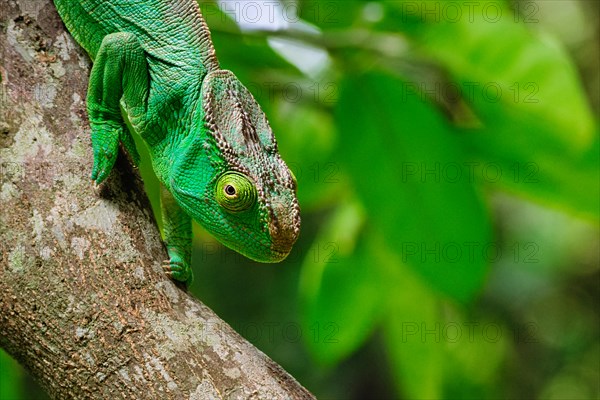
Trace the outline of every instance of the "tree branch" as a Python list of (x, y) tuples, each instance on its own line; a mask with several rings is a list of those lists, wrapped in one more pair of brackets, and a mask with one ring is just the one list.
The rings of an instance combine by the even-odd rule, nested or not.
[(88, 59), (65, 31), (52, 3), (47, 0), (13, 0), (2, 4), (0, 11), (0, 200), (0, 345), (30, 370), (52, 397), (63, 399), (103, 398), (160, 399), (248, 398), (257, 399), (309, 399), (314, 397), (279, 366), (237, 334), (204, 305), (174, 285), (161, 271), (160, 262), (167, 257), (138, 175), (120, 155), (118, 165), (106, 184), (95, 190), (89, 178), (92, 160), (89, 130), (84, 101), (90, 64)]

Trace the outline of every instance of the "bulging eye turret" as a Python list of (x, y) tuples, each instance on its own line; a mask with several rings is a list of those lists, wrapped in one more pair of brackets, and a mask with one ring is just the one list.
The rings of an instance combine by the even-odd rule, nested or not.
[(240, 212), (248, 209), (256, 203), (257, 199), (257, 191), (253, 182), (246, 176), (238, 172), (227, 172), (219, 177), (215, 189), (215, 196), (218, 203), (224, 208), (230, 212)]

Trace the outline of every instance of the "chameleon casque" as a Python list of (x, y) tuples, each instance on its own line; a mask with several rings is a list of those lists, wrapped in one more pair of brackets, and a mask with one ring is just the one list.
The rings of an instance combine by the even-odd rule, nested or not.
[(300, 212), (296, 194), (296, 179), (279, 155), (275, 138), (264, 113), (251, 94), (230, 71), (220, 69), (208, 29), (195, 0), (53, 0), (59, 13), (69, 31), (93, 60), (87, 97), (94, 160), (91, 178), (98, 184), (105, 180), (114, 166), (120, 142), (136, 163), (140, 161), (132, 135), (125, 124), (121, 112), (122, 106), (136, 132), (141, 136), (149, 149), (153, 168), (161, 184), (161, 207), (163, 218), (163, 236), (170, 257), (162, 267), (173, 279), (189, 283), (192, 279), (191, 262), (191, 219), (196, 220), (223, 244), (254, 260), (262, 262), (279, 262), (287, 256), (298, 236), (300, 227)]

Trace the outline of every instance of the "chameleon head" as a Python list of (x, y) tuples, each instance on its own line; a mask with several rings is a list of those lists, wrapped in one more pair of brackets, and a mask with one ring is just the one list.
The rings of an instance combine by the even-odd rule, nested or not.
[(230, 71), (219, 70), (211, 72), (205, 77), (202, 87), (202, 132), (181, 160), (183, 166), (176, 169), (172, 183), (172, 193), (184, 210), (202, 225), (222, 243), (248, 257), (259, 262), (279, 262), (288, 255), (299, 234), (300, 226), (300, 212), (296, 194), (296, 178), (278, 154), (276, 142), (265, 115), (251, 94)]

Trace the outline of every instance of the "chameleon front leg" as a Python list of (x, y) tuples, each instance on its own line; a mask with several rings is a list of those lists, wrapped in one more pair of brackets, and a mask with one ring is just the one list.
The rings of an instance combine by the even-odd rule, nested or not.
[(87, 107), (92, 131), (91, 136), (94, 155), (94, 162), (91, 178), (99, 184), (106, 179), (113, 167), (118, 153), (119, 142), (121, 141), (137, 166), (139, 162), (139, 155), (130, 132), (124, 122), (121, 114), (120, 105), (122, 99), (134, 125), (140, 125), (144, 118), (146, 109), (149, 83), (147, 63), (143, 49), (133, 33), (120, 32), (107, 35), (103, 39), (92, 68), (89, 83), (87, 98)]
[(188, 285), (193, 281), (193, 275), (191, 266), (191, 254), (192, 240), (191, 219), (179, 206), (169, 191), (161, 183), (161, 206), (163, 226), (163, 236), (170, 259), (163, 262), (163, 269), (172, 279), (184, 282)]

